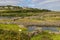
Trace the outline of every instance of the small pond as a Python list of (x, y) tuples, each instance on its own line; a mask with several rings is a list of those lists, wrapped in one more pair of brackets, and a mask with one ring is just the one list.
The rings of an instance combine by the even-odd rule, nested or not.
[(29, 26), (28, 28), (28, 32), (29, 31), (41, 30), (45, 31), (48, 30), (46, 31), (58, 32), (60, 31), (60, 27), (39, 27), (33, 26)]

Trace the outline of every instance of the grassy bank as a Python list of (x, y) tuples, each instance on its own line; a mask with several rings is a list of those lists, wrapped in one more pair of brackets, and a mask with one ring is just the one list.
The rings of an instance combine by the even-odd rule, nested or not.
[(0, 40), (30, 40), (30, 38), (26, 33), (17, 31), (6, 30), (0, 29)]
[(7, 30), (13, 31), (17, 31), (22, 30), (23, 31), (28, 29), (24, 28), (23, 28), (15, 24), (0, 24), (0, 29)]
[(44, 32), (37, 35), (32, 37), (31, 40), (60, 40), (60, 34), (54, 34), (44, 33)]
[[(31, 33), (26, 31), (26, 29), (24, 28), (19, 27), (20, 25), (19, 26), (15, 24), (0, 24), (0, 40), (60, 40), (60, 34), (56, 34), (52, 33), (51, 34), (47, 32), (43, 32), (45, 31), (39, 33), (36, 35), (32, 34), (31, 36)], [(19, 31), (19, 29), (21, 30), (25, 30), (23, 31)]]

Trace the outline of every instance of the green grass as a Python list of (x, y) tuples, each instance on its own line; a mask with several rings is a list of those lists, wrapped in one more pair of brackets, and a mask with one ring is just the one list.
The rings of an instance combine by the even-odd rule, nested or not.
[(57, 34), (52, 36), (53, 40), (60, 40), (60, 34)]
[(0, 29), (9, 30), (19, 30), (20, 29), (18, 25), (12, 24), (0, 24)]
[(27, 40), (31, 38), (25, 33), (23, 32), (14, 31), (10, 30), (6, 30), (0, 29), (0, 40)]
[(48, 40), (46, 39), (51, 40), (60, 40), (60, 34), (47, 34), (49, 33), (45, 34), (47, 33), (41, 33), (43, 34), (39, 34), (37, 35), (32, 37), (31, 40)]
[[(0, 24), (0, 40), (28, 40), (29, 38), (29, 36), (25, 33), (27, 29), (25, 28), (23, 28), (15, 24)], [(21, 31), (18, 30), (23, 30)]]
[(10, 30), (19, 31), (19, 29), (24, 30), (26, 30), (26, 28), (20, 28), (18, 25), (14, 24), (0, 24), (0, 29), (6, 30)]
[(32, 37), (31, 40), (43, 40), (41, 39), (46, 40), (48, 39), (49, 40), (52, 38), (50, 38), (51, 36), (51, 34), (44, 32), (42, 33), (41, 31), (41, 33), (37, 35)]

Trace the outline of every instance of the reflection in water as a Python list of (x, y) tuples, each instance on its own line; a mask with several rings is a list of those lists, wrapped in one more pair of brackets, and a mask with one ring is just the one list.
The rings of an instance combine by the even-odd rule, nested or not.
[(46, 31), (46, 30), (54, 32), (59, 32), (59, 30), (60, 32), (59, 27), (42, 27), (30, 26), (29, 28), (28, 26), (28, 31), (30, 31), (41, 30)]
[(42, 30), (49, 30), (55, 32), (59, 32), (58, 27), (42, 27)]

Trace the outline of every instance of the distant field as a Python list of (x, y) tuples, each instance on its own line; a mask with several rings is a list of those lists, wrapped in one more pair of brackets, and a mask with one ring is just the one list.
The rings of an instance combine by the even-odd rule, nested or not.
[[(37, 24), (38, 25), (38, 24), (40, 25), (40, 24), (45, 24), (45, 25), (58, 25), (59, 26), (60, 25), (60, 12), (40, 12), (40, 13), (29, 12), (29, 13), (21, 13), (21, 12), (13, 13), (13, 12), (12, 13), (0, 13), (0, 15), (1, 17), (9, 17), (9, 18), (6, 19), (3, 18), (0, 20), (0, 23), (8, 23), (9, 24), (9, 23), (13, 23), (13, 24), (16, 23), (16, 24)], [(13, 18), (13, 17), (16, 17), (16, 18)], [(12, 19), (10, 17), (12, 17)], [(19, 19), (18, 17), (20, 17)], [(10, 18), (10, 19), (9, 18)]]

